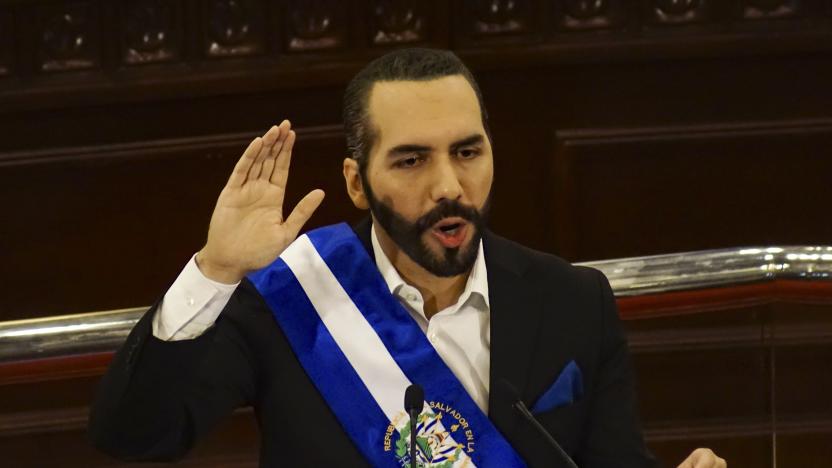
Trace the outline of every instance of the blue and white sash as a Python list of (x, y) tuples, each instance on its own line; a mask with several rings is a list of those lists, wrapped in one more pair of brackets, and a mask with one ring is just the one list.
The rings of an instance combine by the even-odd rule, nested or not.
[(429, 342), (415, 321), (391, 293), (376, 266), (351, 228), (344, 223), (314, 230), (298, 238), (269, 266), (248, 276), (268, 304), (303, 367), (352, 440), (371, 464), (381, 467), (409, 466), (409, 419), (403, 408), (405, 390), (414, 381), (425, 389), (425, 407), (418, 420), (416, 441), (419, 447), (419, 462), (425, 466), (458, 467), (524, 467), (524, 462), (475, 403)]

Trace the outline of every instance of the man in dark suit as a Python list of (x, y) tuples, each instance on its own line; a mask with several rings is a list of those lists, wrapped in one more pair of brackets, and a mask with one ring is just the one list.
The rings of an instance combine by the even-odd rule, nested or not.
[[(531, 405), (542, 396), (570, 363), (577, 364), (583, 389), (571, 403), (542, 410), (535, 416), (581, 467), (653, 467), (638, 427), (631, 364), (611, 291), (604, 275), (522, 247), (484, 229), (494, 173), (487, 117), (475, 80), (451, 52), (412, 49), (393, 52), (369, 64), (347, 87), (344, 113), (350, 156), (343, 163), (348, 194), (359, 209), (369, 209), (372, 217), (353, 228), (392, 292), (411, 315), (471, 397), (523, 459), (531, 466), (566, 466), (562, 458), (513, 407), (514, 396), (500, 392), (502, 380), (518, 388), (523, 401)], [(323, 199), (323, 191), (311, 191), (284, 220), (282, 204), (295, 135), (286, 120), (249, 145), (219, 197), (211, 222), (207, 241), (163, 298), (137, 324), (103, 378), (91, 414), (91, 436), (98, 448), (123, 459), (163, 460), (181, 458), (217, 421), (241, 405), (254, 405), (262, 433), (262, 466), (361, 466), (367, 463), (313, 383), (262, 296), (245, 276), (272, 263), (289, 245)], [(722, 467), (726, 463), (707, 450), (698, 450), (681, 465), (685, 467)]]

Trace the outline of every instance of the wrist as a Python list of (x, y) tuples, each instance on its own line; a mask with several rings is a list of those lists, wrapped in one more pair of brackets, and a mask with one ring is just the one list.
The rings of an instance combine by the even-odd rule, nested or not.
[(213, 281), (229, 285), (239, 283), (245, 275), (246, 272), (236, 268), (221, 265), (211, 259), (211, 257), (205, 253), (205, 248), (197, 253), (195, 260), (197, 267), (205, 277)]

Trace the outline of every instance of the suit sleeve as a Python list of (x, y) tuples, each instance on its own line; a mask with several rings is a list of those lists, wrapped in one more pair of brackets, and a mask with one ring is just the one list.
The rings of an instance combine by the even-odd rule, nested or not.
[(589, 429), (585, 442), (583, 462), (581, 466), (589, 468), (624, 467), (630, 468), (655, 467), (656, 463), (646, 447), (639, 421), (635, 393), (634, 374), (626, 339), (619, 317), (615, 299), (607, 279), (602, 273), (598, 272), (602, 309), (602, 322), (601, 361), (595, 385), (596, 390), (591, 401)]
[(90, 414), (89, 437), (97, 448), (119, 459), (166, 461), (182, 458), (200, 437), (234, 409), (253, 400), (255, 376), (249, 351), (235, 319), (224, 316), (240, 303), (233, 296), (216, 323), (203, 334), (193, 340), (163, 341), (152, 334), (152, 321), (158, 305), (153, 307), (141, 318), (115, 356), (98, 387)]

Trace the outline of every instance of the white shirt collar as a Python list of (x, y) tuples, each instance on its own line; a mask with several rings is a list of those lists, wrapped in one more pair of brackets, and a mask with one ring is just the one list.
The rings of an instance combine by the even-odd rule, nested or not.
[[(481, 297), (485, 306), (485, 311), (489, 311), (490, 305), (488, 291), (487, 273), (482, 243), (480, 239), (476, 260), (469, 274), (465, 287), (456, 304), (446, 309), (456, 311), (474, 295)], [(379, 243), (374, 224), (371, 229), (371, 241), (377, 267), (381, 273), (391, 293), (411, 303), (408, 298), (401, 297), (400, 292), (406, 285), (415, 290), (403, 280), (382, 249)], [(419, 312), (424, 315), (423, 309), (419, 307)], [(418, 302), (423, 302), (420, 296)]]

